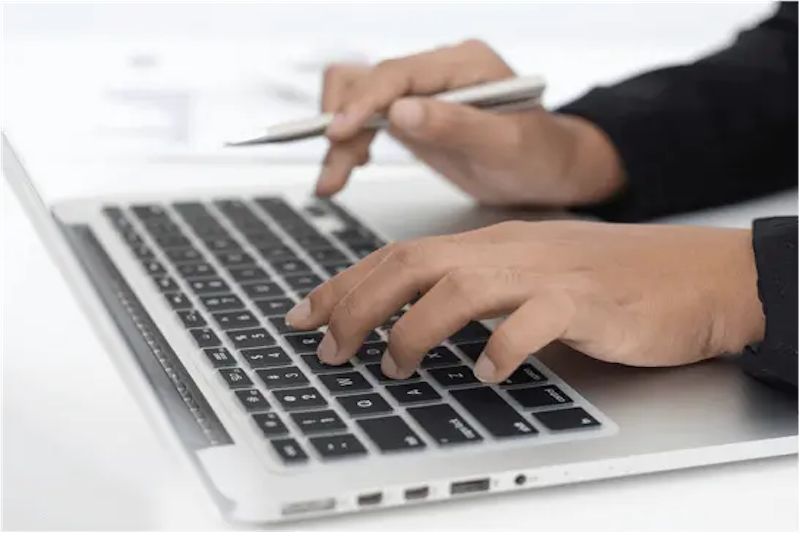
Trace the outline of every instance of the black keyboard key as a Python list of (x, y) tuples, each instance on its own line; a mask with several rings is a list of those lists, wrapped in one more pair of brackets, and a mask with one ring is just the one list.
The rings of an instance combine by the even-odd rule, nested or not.
[(475, 343), (456, 344), (457, 348), (473, 362), (476, 362), (480, 355), (482, 354), (486, 344), (486, 342), (473, 342)]
[(263, 382), (266, 388), (271, 390), (285, 388), (299, 387), (308, 384), (308, 380), (301, 370), (293, 366), (291, 367), (282, 367), (278, 368), (257, 370), (256, 373)]
[(258, 248), (260, 255), (269, 262), (274, 261), (296, 259), (296, 254), (288, 247), (281, 245), (274, 246), (267, 246)]
[(286, 296), (284, 292), (276, 283), (268, 282), (258, 282), (256, 283), (242, 285), (243, 289), (248, 296), (254, 299), (271, 298)]
[(270, 265), (281, 275), (291, 275), (307, 273), (311, 273), (312, 271), (311, 267), (301, 259), (294, 258), (292, 259), (288, 259), (274, 260), (270, 261)]
[(225, 295), (205, 296), (199, 298), (208, 311), (212, 312), (242, 309), (245, 307), (242, 301), (237, 296), (230, 294)]
[(273, 393), (284, 409), (288, 411), (310, 409), (310, 408), (327, 406), (327, 402), (320, 392), (316, 389), (312, 387), (304, 387), (306, 388), (277, 390)]
[(312, 411), (296, 413), (292, 413), (291, 417), (295, 423), (305, 435), (340, 432), (347, 429), (347, 426), (335, 412), (331, 410), (326, 410), (322, 411)]
[(253, 389), (249, 389), (245, 390), (238, 390), (234, 393), (246, 411), (251, 412), (266, 411), (270, 409), (270, 404), (260, 391)]
[(328, 264), (323, 266), (324, 270), (328, 273), (328, 275), (332, 277), (346, 270), (353, 265), (349, 262), (341, 262), (343, 263), (332, 264)]
[(269, 438), (284, 435), (288, 433), (288, 429), (279, 416), (273, 412), (261, 413), (252, 415), (252, 419), (263, 433), (265, 437)]
[(161, 275), (165, 274), (166, 272), (162, 264), (158, 261), (154, 259), (154, 260), (145, 261), (142, 264), (147, 273), (154, 276)]
[(275, 344), (275, 340), (264, 328), (253, 328), (249, 329), (228, 331), (227, 335), (236, 348), (242, 349), (247, 348), (267, 347)]
[(434, 440), (441, 446), (477, 442), (484, 440), (475, 429), (449, 405), (441, 404), (428, 406), (412, 408), (406, 410)]
[(225, 281), (219, 278), (209, 278), (207, 279), (196, 279), (189, 282), (190, 286), (195, 293), (199, 295), (206, 295), (211, 294), (226, 293), (230, 292), (230, 288)]
[(496, 438), (503, 438), (523, 436), (533, 436), (539, 432), (530, 424), (496, 392), (488, 387), (481, 387), (469, 389), (455, 390), (450, 393), (478, 422)]
[(303, 299), (307, 297), (312, 291), (313, 290), (297, 290), (293, 292), (297, 295), (298, 299)]
[(342, 230), (334, 231), (333, 234), (336, 238), (345, 243), (356, 243), (373, 242), (377, 240), (374, 234), (362, 226), (354, 226)]
[(231, 389), (242, 389), (252, 387), (253, 383), (247, 375), (241, 368), (235, 367), (229, 368), (221, 368), (218, 370), (223, 379)]
[(217, 276), (216, 270), (208, 263), (189, 263), (187, 264), (182, 264), (177, 267), (179, 274), (185, 279), (190, 280), (206, 278), (213, 278)]
[(284, 338), (289, 342), (295, 353), (302, 354), (316, 354), (318, 346), (322, 339), (323, 335), (321, 332), (310, 332), (306, 333), (301, 333), (287, 334)]
[(388, 402), (378, 393), (368, 393), (349, 396), (340, 396), (336, 399), (348, 413), (350, 415), (354, 417), (365, 416), (391, 412), (392, 409)]
[(356, 353), (356, 355), (361, 362), (366, 363), (371, 363), (380, 362), (381, 359), (387, 347), (387, 342), (370, 342), (368, 343), (364, 343), (360, 349)]
[(122, 231), (122, 238), (131, 246), (136, 246), (144, 244), (143, 240), (135, 230), (131, 229), (127, 229)]
[(255, 301), (256, 305), (264, 316), (281, 316), (285, 315), (294, 307), (295, 303), (294, 301), (288, 298), (283, 297), (281, 298), (275, 298)]
[(238, 365), (235, 359), (225, 347), (217, 347), (215, 348), (208, 348), (204, 349), (204, 353), (212, 365), (217, 368), (234, 366)]
[(320, 248), (308, 251), (308, 254), (316, 261), (320, 264), (340, 264), (347, 261), (347, 257), (343, 253), (336, 249), (331, 247), (332, 248)]
[(500, 385), (505, 387), (508, 386), (515, 386), (546, 381), (545, 377), (531, 365), (526, 363), (522, 365), (504, 381)]
[(403, 380), (396, 380), (384, 375), (381, 370), (380, 364), (369, 364), (364, 366), (379, 382), (384, 383), (390, 382), (399, 383), (418, 379), (420, 375), (416, 372), (410, 377)]
[(277, 316), (269, 318), (270, 324), (281, 334), (291, 333), (295, 331), (286, 321), (286, 316)]
[(433, 389), (428, 383), (422, 382), (417, 383), (412, 383), (396, 385), (386, 385), (386, 390), (402, 405), (437, 401), (441, 399), (440, 394)]
[(160, 247), (166, 250), (175, 249), (175, 248), (182, 249), (190, 247), (192, 244), (184, 235), (167, 234), (165, 235), (160, 235), (154, 236), (154, 239)]
[(429, 375), (435, 379), (440, 385), (446, 388), (455, 387), (472, 384), (480, 383), (470, 368), (462, 365), (453, 367), (433, 368), (428, 370)]
[(152, 278), (158, 287), (160, 291), (165, 292), (170, 292), (179, 290), (177, 283), (169, 276), (161, 276), (161, 277)]
[(357, 371), (326, 375), (321, 375), (319, 379), (328, 389), (333, 395), (370, 390), (373, 388), (366, 379)]
[(306, 462), (308, 460), (308, 456), (297, 441), (291, 438), (287, 438), (283, 439), (270, 440), (270, 444), (284, 463), (290, 464)]
[[(286, 231), (291, 234), (296, 242), (303, 248), (307, 250), (311, 250), (321, 248), (329, 248), (331, 245), (330, 241), (316, 233), (312, 233), (313, 229), (304, 229), (304, 225), (299, 225)], [(306, 234), (299, 234), (303, 232)]]
[(425, 444), (422, 440), (408, 425), (401, 417), (397, 416), (366, 419), (357, 421), (357, 423), (378, 448), (383, 452), (390, 452), (412, 450), (425, 448)]
[(323, 459), (332, 459), (363, 455), (367, 453), (366, 449), (354, 435), (348, 434), (342, 435), (318, 437), (308, 439)]
[(352, 363), (348, 361), (341, 365), (336, 366), (323, 363), (318, 358), (316, 354), (307, 354), (302, 356), (303, 360), (310, 369), (310, 370), (316, 374), (324, 374), (346, 372), (353, 369)]
[(588, 427), (595, 427), (601, 425), (596, 419), (582, 408), (574, 407), (576, 408), (560, 409), (535, 413), (533, 416), (549, 429), (553, 431), (559, 431), (577, 429)]
[(240, 245), (232, 239), (215, 237), (204, 241), (208, 249), (215, 253), (222, 252), (230, 252), (241, 251)]
[(245, 227), (244, 230), (240, 229), (252, 246), (258, 249), (262, 248), (266, 249), (273, 246), (280, 246), (284, 243), (277, 235), (273, 233), (264, 225), (262, 226), (253, 225)]
[(241, 350), (241, 354), (247, 361), (250, 367), (254, 369), (258, 369), (269, 368), (287, 365), (293, 363), (282, 347), (276, 346), (258, 348)]
[(452, 365), (460, 365), (461, 361), (451, 350), (444, 346), (440, 346), (429, 350), (425, 357), (421, 360), (421, 367), (426, 369)]
[(214, 331), (208, 328), (197, 328), (189, 330), (199, 347), (202, 348), (220, 346), (222, 343)]
[(308, 274), (288, 275), (284, 277), (287, 283), (295, 290), (310, 290), (318, 286), (323, 280), (315, 274)]
[(231, 275), (236, 281), (241, 282), (264, 281), (269, 281), (269, 276), (263, 269), (253, 266), (242, 267), (230, 268), (229, 271)]
[(165, 208), (159, 205), (143, 205), (133, 205), (130, 209), (138, 218), (144, 221), (154, 218), (163, 218), (168, 216)]
[(473, 321), (468, 323), (465, 327), (450, 336), (451, 341), (455, 343), (484, 341), (488, 340), (492, 332), (482, 324), (478, 322)]
[(147, 245), (142, 243), (143, 244), (131, 245), (131, 250), (138, 259), (143, 260), (150, 260), (154, 258), (154, 255), (152, 251)]
[(239, 251), (233, 251), (229, 252), (224, 252), (216, 254), (217, 258), (222, 265), (227, 268), (238, 266), (254, 265), (256, 263), (251, 256), (245, 252)]
[(172, 262), (178, 264), (198, 262), (203, 262), (203, 256), (199, 251), (192, 247), (184, 248), (165, 250), (165, 253)]
[(165, 293), (164, 295), (167, 300), (173, 309), (177, 310), (192, 309), (192, 304), (184, 294), (180, 292), (176, 292), (172, 293)]
[(558, 387), (553, 385), (539, 386), (530, 388), (514, 389), (508, 391), (511, 396), (524, 408), (529, 409), (554, 406), (559, 405), (564, 405), (572, 403), (572, 399)]
[(206, 326), (206, 322), (202, 315), (196, 310), (191, 309), (189, 310), (181, 310), (177, 311), (177, 314), (183, 323), (186, 328), (194, 328)]
[(381, 336), (376, 332), (377, 331), (371, 330), (366, 336), (363, 341), (365, 343), (381, 342), (382, 340)]
[(221, 328), (226, 330), (231, 329), (249, 328), (250, 327), (258, 326), (260, 323), (259, 319), (253, 315), (249, 310), (237, 310), (235, 311), (222, 312), (213, 314), (213, 318)]

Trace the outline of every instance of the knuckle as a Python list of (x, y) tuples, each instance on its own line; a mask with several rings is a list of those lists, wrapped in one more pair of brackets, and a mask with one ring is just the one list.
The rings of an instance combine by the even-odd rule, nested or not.
[(476, 38), (468, 38), (460, 43), (460, 48), (468, 50), (471, 52), (480, 51), (486, 51), (491, 49), (487, 43), (480, 39)]
[(444, 277), (442, 281), (445, 285), (445, 288), (448, 293), (456, 295), (466, 295), (471, 294), (475, 286), (475, 275), (468, 271), (459, 269), (450, 272)]
[(422, 263), (424, 255), (422, 252), (422, 246), (419, 242), (411, 241), (412, 242), (399, 243), (390, 249), (390, 259), (402, 267), (414, 267), (418, 266)]
[(347, 336), (361, 325), (366, 318), (365, 306), (361, 305), (360, 300), (352, 295), (348, 295), (343, 298), (334, 308), (328, 325), (336, 337), (340, 339)]

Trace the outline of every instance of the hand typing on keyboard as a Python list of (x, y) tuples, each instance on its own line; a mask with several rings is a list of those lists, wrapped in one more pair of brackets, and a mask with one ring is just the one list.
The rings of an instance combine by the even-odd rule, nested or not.
[[(317, 346), (320, 360), (333, 366), (345, 363), (361, 349), (365, 335), (388, 321), (421, 292), (422, 296), (394, 322), (380, 365), (385, 375), (402, 380), (412, 375), (428, 352), (448, 337), (454, 342), (473, 335), (489, 341), (464, 354), (476, 361), (473, 374), (482, 381), (494, 383), (525, 376), (515, 371), (528, 355), (558, 339), (600, 360), (639, 366), (668, 366), (686, 364), (742, 350), (745, 345), (761, 340), (765, 322), (757, 292), (750, 231), (734, 229), (619, 225), (561, 221), (529, 223), (511, 222), (453, 236), (434, 237), (386, 246), (315, 289), (287, 315), (287, 320), (295, 329), (312, 329), (327, 324), (329, 329)], [(473, 378), (467, 366), (427, 371), (440, 385), (468, 383)], [(473, 320), (507, 315), (506, 319), (492, 335)], [(518, 402), (539, 402), (538, 398), (520, 396)]]

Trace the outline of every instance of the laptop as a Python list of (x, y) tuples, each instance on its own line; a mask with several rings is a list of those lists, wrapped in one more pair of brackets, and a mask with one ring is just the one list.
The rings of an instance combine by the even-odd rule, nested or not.
[(342, 366), (323, 365), (315, 355), (322, 331), (294, 331), (285, 323), (285, 312), (318, 284), (385, 244), (391, 238), (409, 238), (400, 231), (385, 235), (379, 228), (393, 226), (379, 216), (359, 217), (358, 207), (287, 190), (285, 195), (231, 192), (73, 200), (45, 206), (18, 156), (3, 133), (3, 172), (135, 397), (159, 433), (203, 483), (222, 514), (233, 523), (261, 524), (431, 503), (567, 484), (797, 453), (797, 399), (744, 376), (733, 359), (721, 359), (679, 368), (639, 369), (598, 362), (556, 342), (530, 357), (507, 381), (492, 387), (476, 381), (471, 368), (491, 332), (492, 322), (472, 322), (428, 352), (415, 376), (398, 382), (381, 375), (379, 362), (392, 326), (404, 309), (370, 334), (354, 359)]

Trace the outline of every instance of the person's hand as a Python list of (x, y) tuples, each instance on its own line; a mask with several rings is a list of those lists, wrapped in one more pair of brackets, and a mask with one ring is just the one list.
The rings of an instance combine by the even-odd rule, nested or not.
[(324, 79), (322, 110), (337, 114), (326, 133), (331, 142), (317, 186), (317, 195), (330, 196), (344, 187), (353, 168), (368, 163), (370, 145), (376, 133), (362, 130), (364, 123), (376, 112), (388, 113), (390, 124), (389, 133), (404, 145), (419, 159), (482, 203), (490, 205), (512, 205), (570, 206), (594, 203), (608, 198), (621, 188), (624, 180), (615, 149), (602, 131), (587, 121), (571, 116), (551, 114), (541, 109), (505, 115), (499, 115), (462, 105), (443, 103), (423, 96), (447, 90), (511, 77), (515, 73), (491, 48), (479, 41), (467, 41), (459, 45), (383, 62), (373, 67), (353, 65), (333, 65), (327, 69)]
[(562, 221), (556, 222), (510, 222), (458, 235), (428, 238), (386, 246), (317, 288), (288, 315), (289, 324), (300, 330), (329, 325), (318, 351), (321, 361), (340, 365), (354, 355), (368, 332), (383, 323), (419, 293), (423, 296), (393, 325), (381, 367), (388, 377), (408, 378), (428, 351), (473, 319), (508, 316), (492, 335), (475, 367), (475, 375), (484, 382), (500, 382), (530, 355), (556, 339), (600, 360), (639, 366), (666, 366), (686, 364), (738, 351), (764, 337), (764, 319), (758, 295), (755, 266), (749, 230), (670, 226), (644, 226)]

